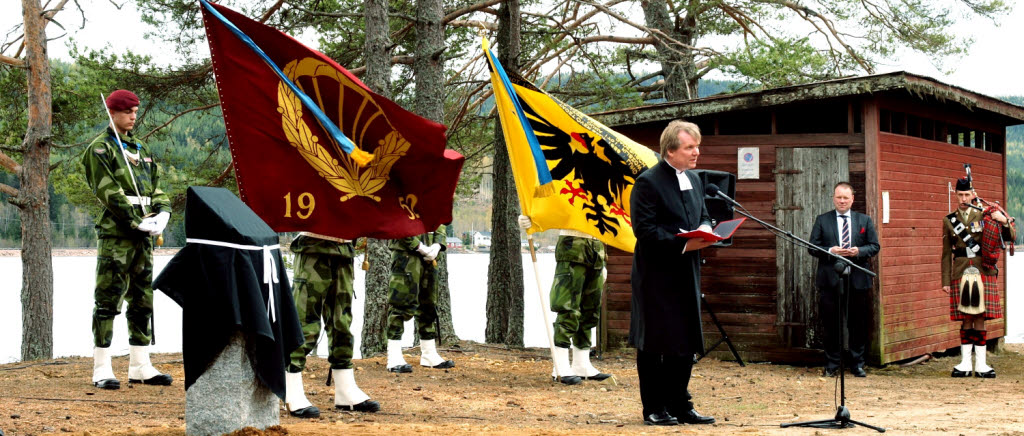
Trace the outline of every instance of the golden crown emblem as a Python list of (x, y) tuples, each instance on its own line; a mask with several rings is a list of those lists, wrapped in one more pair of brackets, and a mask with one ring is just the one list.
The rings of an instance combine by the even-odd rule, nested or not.
[[(366, 135), (376, 123), (384, 123), (387, 134), (374, 145), (373, 157), (368, 166), (362, 168), (329, 136), (327, 142), (334, 151), (333, 156), (319, 137), (314, 134), (302, 116), (303, 108), (300, 99), (283, 82), (278, 85), (278, 111), (282, 116), (282, 128), (290, 145), (297, 149), (306, 162), (322, 177), (343, 194), (339, 201), (344, 202), (358, 195), (380, 202), (380, 197), (373, 194), (383, 188), (389, 179), (391, 168), (409, 150), (410, 142), (397, 132), (368, 92), (354, 83), (334, 67), (317, 58), (309, 57), (290, 61), (283, 69), (286, 75), (302, 89), (299, 78), (308, 78), (312, 84), (313, 92), (304, 91), (324, 110), (324, 96), (321, 92), (321, 81), (337, 84), (337, 125), (358, 147), (357, 152), (365, 153)], [(344, 113), (346, 90), (354, 91), (360, 99), (356, 113)]]

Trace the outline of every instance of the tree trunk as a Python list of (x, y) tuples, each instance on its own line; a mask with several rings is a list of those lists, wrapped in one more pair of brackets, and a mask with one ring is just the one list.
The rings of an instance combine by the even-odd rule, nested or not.
[(19, 175), (20, 183), (20, 194), (14, 199), (21, 209), (22, 237), (23, 288), (21, 296), (23, 333), (21, 350), (22, 360), (39, 360), (52, 358), (53, 275), (51, 253), (48, 182), (52, 115), (49, 61), (47, 55), (45, 29), (46, 21), (41, 15), (39, 0), (23, 0), (23, 13), (25, 33), (26, 65), (28, 69), (28, 124), (23, 144), (24, 150), (24, 161)]
[(385, 351), (387, 342), (386, 337), (387, 319), (389, 307), (389, 284), (391, 273), (391, 253), (388, 248), (386, 240), (367, 238), (366, 258), (369, 262), (369, 269), (366, 273), (365, 282), (364, 318), (362, 331), (361, 354), (365, 359)]
[[(365, 279), (364, 319), (361, 346), (361, 355), (366, 358), (386, 350), (386, 335), (389, 294), (389, 284), (391, 273), (390, 251), (387, 246), (387, 241), (368, 238), (366, 254), (369, 266)], [(372, 91), (389, 98), (391, 65), (389, 51), (390, 42), (387, 4), (387, 0), (366, 0), (365, 5), (366, 35), (364, 53), (367, 69), (366, 73), (363, 77), (364, 82)]]
[[(698, 98), (697, 87), (698, 80), (694, 55), (691, 49), (672, 44), (671, 48), (663, 41), (659, 39), (655, 46), (661, 60), (662, 72), (664, 83), (664, 94), (667, 101), (678, 101)], [(645, 24), (651, 28), (658, 29), (675, 40), (687, 45), (692, 46), (695, 39), (694, 34), (696, 27), (696, 21), (693, 15), (688, 13), (686, 17), (679, 18), (679, 27), (674, 23), (670, 14), (666, 0), (643, 0), (642, 5), (645, 17)]]
[[(439, 123), (443, 123), (444, 105), (444, 49), (443, 2), (439, 0), (416, 0), (416, 35), (415, 58), (413, 66), (415, 78), (415, 112), (419, 115)], [(438, 277), (438, 297), (437, 306), (439, 343), (450, 343), (457, 342), (458, 338), (455, 334), (452, 319), (446, 256), (441, 256), (437, 259)]]
[[(524, 296), (522, 258), (520, 252), (520, 231), (516, 222), (519, 211), (518, 197), (511, 170), (508, 152), (500, 126), (496, 122), (493, 170), (492, 232), (486, 307), (487, 321), (485, 332), (485, 342), (505, 344), (510, 347), (523, 347)], [(520, 52), (520, 12), (518, 0), (502, 2), (498, 15), (499, 23), (497, 41), (499, 62), (508, 70), (518, 73)]]

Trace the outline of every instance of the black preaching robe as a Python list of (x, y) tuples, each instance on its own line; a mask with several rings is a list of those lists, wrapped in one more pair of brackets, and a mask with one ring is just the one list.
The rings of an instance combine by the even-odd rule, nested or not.
[(704, 353), (700, 303), (700, 250), (682, 253), (688, 239), (675, 236), (681, 230), (694, 230), (701, 225), (710, 225), (710, 219), (704, 201), (704, 188), (698, 177), (688, 170), (686, 174), (691, 182), (692, 190), (680, 191), (675, 169), (662, 159), (658, 164), (642, 173), (635, 183), (631, 196), (631, 213), (633, 229), (637, 239), (631, 274), (631, 320), (629, 343), (641, 351), (679, 356)]
[[(153, 283), (153, 288), (161, 290), (183, 308), (183, 350), (186, 391), (215, 360), (236, 332), (241, 332), (246, 340), (247, 352), (258, 378), (283, 401), (285, 394), (285, 366), (289, 354), (303, 343), (303, 337), (279, 249), (257, 250), (242, 248), (279, 245), (277, 234), (231, 192), (223, 188), (189, 187), (187, 194), (185, 216), (186, 234), (190, 242), (176, 254)], [(277, 282), (265, 283), (265, 263), (276, 265)], [(237, 247), (213, 245), (204, 241), (233, 244)]]

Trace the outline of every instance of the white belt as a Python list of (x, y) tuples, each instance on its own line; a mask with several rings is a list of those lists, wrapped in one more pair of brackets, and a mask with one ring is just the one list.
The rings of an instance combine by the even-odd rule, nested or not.
[(187, 238), (185, 242), (199, 244), (219, 246), (237, 249), (254, 251), (255, 250), (262, 250), (263, 266), (263, 281), (268, 287), (268, 317), (272, 322), (276, 322), (276, 317), (273, 290), (273, 283), (279, 283), (278, 271), (276, 267), (276, 263), (271, 255), (271, 251), (280, 249), (280, 244), (260, 246), (244, 245), (212, 240), (191, 238)]
[(341, 243), (348, 243), (353, 241), (345, 239), (333, 237), (310, 232), (303, 231), (299, 233), (300, 235), (310, 237), (331, 241)]
[(597, 239), (592, 236), (588, 234), (576, 230), (566, 229), (560, 229), (559, 234), (561, 236), (568, 236), (585, 238), (590, 239)]
[(129, 203), (133, 205), (138, 205), (147, 206), (151, 205), (151, 198), (147, 196), (138, 196), (126, 195)]

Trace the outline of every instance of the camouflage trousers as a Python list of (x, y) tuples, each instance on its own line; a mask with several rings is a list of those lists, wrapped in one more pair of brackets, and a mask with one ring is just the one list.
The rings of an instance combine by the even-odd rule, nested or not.
[(600, 242), (592, 239), (568, 236), (561, 236), (556, 246), (556, 267), (554, 279), (550, 294), (550, 309), (557, 314), (553, 327), (554, 344), (558, 347), (567, 348), (571, 345), (581, 349), (588, 349), (592, 346), (590, 330), (598, 325), (601, 300), (605, 279), (603, 271), (605, 264), (604, 245)]
[(92, 329), (95, 347), (108, 348), (112, 341), (114, 318), (119, 315), (123, 302), (127, 302), (126, 316), (129, 335), (129, 344), (138, 346), (151, 344), (151, 323), (153, 312), (153, 296), (152, 285), (153, 263), (152, 253), (153, 247), (152, 238), (100, 238), (98, 242), (98, 254), (94, 295), (95, 303), (92, 321)]
[(390, 340), (400, 340), (404, 331), (404, 323), (415, 316), (417, 329), (421, 339), (437, 339), (436, 323), (437, 317), (437, 272), (435, 267), (414, 252), (395, 250), (392, 254), (392, 273), (389, 285), (390, 290), (388, 324), (386, 336)]
[(328, 343), (329, 352), (328, 359), (332, 369), (351, 369), (354, 350), (354, 339), (351, 331), (354, 269), (353, 268), (353, 257), (314, 253), (300, 253), (295, 256), (293, 298), (304, 337), (304, 344), (290, 354), (289, 359), (288, 372), (301, 372), (305, 367), (307, 355), (315, 350), (320, 333), (322, 319)]

